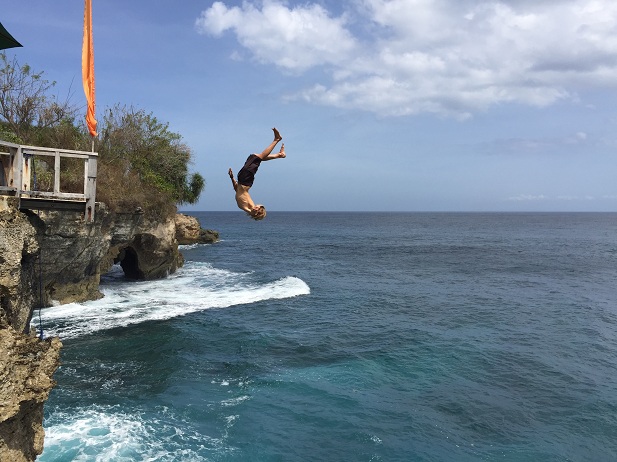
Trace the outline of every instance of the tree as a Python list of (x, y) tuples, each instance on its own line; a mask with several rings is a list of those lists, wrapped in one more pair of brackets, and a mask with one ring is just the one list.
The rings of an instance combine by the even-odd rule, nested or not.
[(183, 200), (180, 201), (180, 203), (184, 203), (193, 204), (197, 202), (201, 193), (205, 186), (205, 180), (202, 175), (196, 172), (192, 175), (190, 180), (185, 191)]
[(163, 123), (151, 114), (129, 107), (117, 105), (105, 111), (99, 130), (100, 140), (97, 146), (100, 162), (107, 168), (117, 169), (117, 176), (125, 178), (137, 177), (142, 185), (154, 189), (160, 194), (164, 194), (174, 203), (196, 203), (205, 185), (204, 177), (196, 173), (189, 177), (188, 166), (191, 161), (191, 150), (182, 140), (182, 136), (169, 130), (169, 123)]
[(5, 53), (0, 53), (0, 121), (5, 123), (7, 127), (16, 137), (24, 142), (30, 142), (34, 132), (41, 129), (46, 129), (57, 126), (68, 119), (72, 124), (77, 112), (76, 108), (67, 101), (61, 103), (53, 96), (49, 96), (49, 91), (55, 86), (56, 82), (51, 82), (43, 78), (43, 72), (33, 72), (28, 64), (20, 65), (14, 56), (12, 60), (8, 60)]

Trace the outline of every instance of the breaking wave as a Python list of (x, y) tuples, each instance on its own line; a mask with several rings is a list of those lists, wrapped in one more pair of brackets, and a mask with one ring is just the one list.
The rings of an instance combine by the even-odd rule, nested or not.
[(311, 293), (307, 283), (296, 277), (289, 276), (270, 282), (259, 282), (253, 273), (238, 273), (214, 268), (208, 263), (188, 262), (185, 266), (169, 277), (162, 280), (131, 282), (125, 280), (120, 269), (106, 276), (106, 284), (100, 286), (105, 298), (94, 301), (61, 305), (42, 310), (41, 317), (45, 336), (58, 336), (62, 339), (70, 339), (100, 331), (155, 320), (164, 320), (212, 308), (223, 308), (269, 300), (290, 298)]

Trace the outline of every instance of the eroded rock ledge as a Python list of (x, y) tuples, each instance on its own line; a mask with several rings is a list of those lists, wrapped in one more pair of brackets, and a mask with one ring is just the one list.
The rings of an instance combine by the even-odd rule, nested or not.
[(61, 341), (57, 338), (42, 341), (37, 338), (16, 331), (10, 327), (0, 328), (0, 460), (16, 462), (35, 460), (36, 456), (42, 453), (44, 438), (43, 419), (44, 405), (55, 383), (52, 377), (58, 366), (61, 346)]
[(102, 204), (98, 206), (93, 224), (85, 224), (82, 214), (64, 211), (19, 212), (13, 198), (0, 198), (0, 312), (0, 461), (33, 461), (43, 450), (43, 405), (55, 383), (52, 378), (59, 364), (61, 344), (59, 339), (41, 340), (29, 333), (29, 326), (34, 308), (100, 298), (99, 284), (101, 275), (109, 271), (113, 265), (119, 263), (128, 277), (141, 280), (161, 278), (176, 271), (183, 263), (183, 256), (178, 250), (178, 244), (209, 243), (218, 241), (218, 232), (202, 229), (195, 218), (181, 215), (164, 220), (148, 218), (139, 210), (128, 213), (109, 213)]
[(176, 214), (175, 218), (176, 238), (179, 245), (202, 244), (211, 244), (219, 241), (219, 233), (213, 230), (201, 228), (199, 221), (194, 217), (181, 214)]
[(40, 263), (42, 267), (43, 281), (43, 306), (96, 299), (101, 296), (99, 289), (100, 275), (109, 271), (114, 264), (119, 263), (127, 276), (132, 279), (147, 280), (161, 278), (176, 271), (183, 262), (175, 236), (175, 225), (173, 217), (163, 220), (151, 220), (139, 211), (131, 213), (108, 213), (102, 206), (97, 210), (95, 223), (88, 225), (84, 224), (81, 215), (64, 212), (48, 212), (40, 215), (30, 214), (29, 219), (37, 231), (40, 244)]

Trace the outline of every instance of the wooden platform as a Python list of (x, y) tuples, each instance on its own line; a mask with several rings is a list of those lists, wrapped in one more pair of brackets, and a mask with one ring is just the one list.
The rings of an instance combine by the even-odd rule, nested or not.
[(47, 210), (51, 209), (62, 210), (84, 211), (86, 202), (84, 201), (74, 201), (55, 199), (33, 198), (25, 198), (21, 197), (19, 206), (20, 210), (34, 210), (38, 209)]
[[(16, 197), (19, 201), (19, 209), (24, 210), (50, 209), (63, 210), (75, 210), (82, 211), (87, 222), (93, 222), (96, 195), (97, 153), (20, 145), (0, 140), (0, 195)], [(63, 159), (75, 159), (84, 163), (84, 173), (83, 192), (69, 193), (61, 191), (61, 163)], [(46, 167), (48, 172), (53, 172), (53, 191), (38, 191), (36, 184), (36, 165), (40, 167)], [(39, 157), (47, 157), (45, 161), (36, 162)]]

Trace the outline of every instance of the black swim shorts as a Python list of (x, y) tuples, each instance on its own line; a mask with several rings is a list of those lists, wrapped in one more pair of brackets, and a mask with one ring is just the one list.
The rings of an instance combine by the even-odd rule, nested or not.
[(247, 159), (244, 165), (238, 174), (238, 183), (245, 186), (252, 186), (254, 181), (254, 177), (257, 171), (262, 160), (255, 154), (251, 154)]

